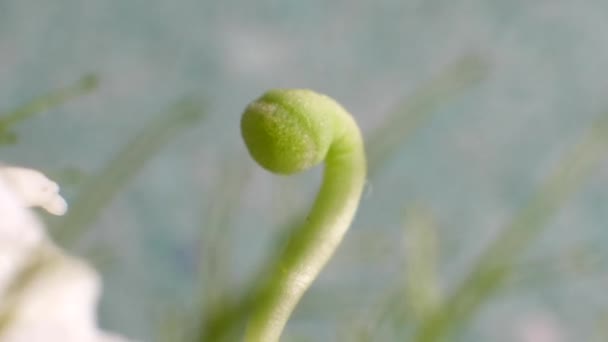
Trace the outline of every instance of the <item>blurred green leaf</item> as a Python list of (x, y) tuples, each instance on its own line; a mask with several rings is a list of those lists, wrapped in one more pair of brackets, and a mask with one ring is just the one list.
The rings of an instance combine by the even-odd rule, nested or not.
[(425, 120), (436, 110), (447, 102), (463, 93), (487, 77), (489, 67), (486, 62), (478, 56), (468, 55), (461, 58), (443, 70), (435, 77), (420, 86), (391, 113), (381, 126), (370, 133), (366, 139), (366, 150), (370, 179), (384, 163), (389, 160), (411, 134), (423, 124)]
[(589, 279), (601, 275), (606, 263), (607, 258), (602, 251), (594, 250), (590, 250), (588, 246), (581, 243), (569, 247), (555, 253), (533, 259), (529, 259), (518, 262), (513, 265), (514, 271), (512, 277), (512, 281), (515, 285), (536, 286), (540, 288), (547, 288), (556, 285), (562, 284), (565, 279)]
[(226, 300), (230, 283), (229, 275), (230, 265), (230, 256), (235, 253), (230, 253), (230, 237), (232, 221), (235, 212), (238, 208), (240, 199), (248, 181), (251, 168), (244, 162), (245, 158), (231, 158), (224, 162), (221, 173), (216, 188), (212, 191), (215, 195), (209, 206), (203, 212), (203, 235), (200, 242), (200, 292), (202, 300), (205, 301), (203, 312), (210, 312), (222, 305)]
[(18, 141), (17, 134), (13, 131), (9, 131), (4, 128), (4, 127), (0, 126), (0, 145), (15, 145)]
[(592, 339), (591, 337), (590, 342), (603, 342), (608, 341), (608, 312), (604, 311), (597, 319), (594, 325), (595, 327), (591, 333)]
[(419, 206), (415, 206), (407, 210), (406, 215), (405, 227), (406, 231), (405, 242), (405, 261), (406, 265), (405, 272), (406, 289), (405, 296), (407, 304), (410, 310), (417, 319), (421, 321), (436, 311), (440, 305), (441, 297), (440, 283), (438, 277), (438, 256), (439, 250), (436, 226), (430, 212)]
[(101, 171), (95, 176), (90, 177), (73, 201), (67, 215), (56, 223), (54, 228), (50, 230), (55, 235), (57, 240), (64, 245), (70, 246), (77, 242), (89, 224), (93, 222), (99, 214), (145, 164), (149, 160), (157, 154), (160, 149), (186, 128), (190, 127), (202, 118), (204, 114), (202, 105), (190, 99), (184, 99), (176, 104), (167, 112), (149, 122), (134, 138), (121, 149), (113, 159), (109, 161)]
[(11, 130), (15, 125), (31, 117), (36, 114), (46, 111), (59, 106), (66, 102), (83, 95), (89, 93), (98, 87), (99, 81), (96, 75), (90, 74), (83, 77), (73, 85), (53, 91), (45, 95), (39, 97), (31, 101), (12, 111), (4, 113), (0, 113), (0, 145), (14, 144), (17, 140), (17, 135)]
[(581, 186), (594, 168), (607, 156), (608, 146), (608, 113), (593, 124), (589, 132), (573, 150), (564, 157), (525, 208), (515, 216), (511, 222), (478, 258), (477, 262), (461, 284), (446, 300), (441, 309), (421, 325), (415, 340), (422, 342), (443, 341), (453, 328), (466, 321), (475, 313), (477, 309), (501, 287), (513, 272), (515, 259), (525, 251), (555, 214)]
[(62, 190), (63, 190), (69, 187), (76, 187), (82, 185), (86, 179), (90, 176), (87, 172), (75, 166), (70, 166), (59, 169), (47, 172), (47, 175), (56, 182), (61, 185)]

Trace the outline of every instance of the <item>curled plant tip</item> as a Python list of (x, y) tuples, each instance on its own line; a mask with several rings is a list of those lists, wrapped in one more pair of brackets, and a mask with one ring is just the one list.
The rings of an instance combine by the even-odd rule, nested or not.
[(246, 342), (269, 342), (278, 341), (288, 318), (302, 296), (334, 253), (353, 219), (360, 200), (366, 177), (366, 161), (360, 130), (351, 115), (339, 104), (327, 96), (305, 89), (276, 89), (269, 91), (248, 106), (242, 116), (241, 129), (244, 140), (251, 155), (265, 169), (278, 174), (291, 174), (305, 170), (325, 162), (323, 182), (310, 213), (300, 227), (291, 232), (284, 250), (272, 262), (258, 291), (246, 332)]
[(35, 170), (17, 167), (6, 167), (0, 167), (0, 176), (6, 179), (7, 183), (13, 190), (17, 196), (19, 196), (25, 205), (31, 207), (41, 207), (51, 214), (60, 216), (66, 214), (68, 206), (66, 202), (59, 193), (59, 186), (40, 172)]
[(242, 131), (243, 137), (252, 156), (261, 166), (272, 172), (283, 174), (289, 174), (301, 171), (319, 164), (327, 155), (333, 136), (333, 117), (329, 113), (337, 111), (344, 111), (340, 106), (328, 97), (306, 90), (274, 90), (268, 92), (263, 96), (249, 105), (242, 117)]

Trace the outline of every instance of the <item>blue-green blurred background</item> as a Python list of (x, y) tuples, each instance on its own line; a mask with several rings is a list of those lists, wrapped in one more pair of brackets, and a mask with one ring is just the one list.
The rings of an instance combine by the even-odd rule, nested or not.
[[(269, 251), (282, 223), (310, 204), (320, 179), (320, 169), (298, 177), (280, 178), (261, 170), (248, 157), (239, 135), (239, 117), (246, 104), (270, 87), (308, 87), (333, 96), (354, 114), (365, 133), (372, 133), (416, 89), (466, 54), (478, 56), (488, 63), (488, 74), (483, 80), (432, 109), (422, 125), (381, 165), (369, 183), (356, 221), (336, 255), (306, 296), (287, 327), (285, 341), (352, 341), (371, 322), (383, 322), (373, 333), (375, 342), (398, 340), (380, 317), (391, 297), (404, 281), (404, 210), (415, 204), (429, 209), (437, 225), (440, 247), (439, 265), (443, 287), (449, 290), (482, 249), (523, 205), (564, 153), (577, 142), (596, 117), (607, 111), (608, 27), (608, 1), (355, 0), (339, 1), (52, 0), (0, 0), (0, 109), (7, 111), (41, 94), (70, 84), (92, 71), (101, 78), (98, 90), (26, 121), (16, 128), (19, 140), (16, 146), (2, 147), (0, 160), (40, 169), (59, 180), (68, 199), (73, 199), (81, 184), (94, 175), (149, 121), (185, 95), (192, 95), (204, 102), (206, 117), (163, 148), (109, 205), (76, 245), (66, 247), (78, 254), (90, 255), (103, 274), (105, 289), (100, 308), (101, 325), (136, 339), (150, 341), (172, 340), (161, 331), (189, 324), (202, 296), (214, 296), (213, 291), (242, 289)], [(608, 322), (606, 260), (601, 254), (608, 240), (607, 163), (602, 164), (521, 259), (515, 280), (467, 323), (460, 338), (464, 341), (605, 341)], [(231, 201), (229, 214), (222, 213), (226, 200)], [(201, 265), (215, 265), (200, 274)]]

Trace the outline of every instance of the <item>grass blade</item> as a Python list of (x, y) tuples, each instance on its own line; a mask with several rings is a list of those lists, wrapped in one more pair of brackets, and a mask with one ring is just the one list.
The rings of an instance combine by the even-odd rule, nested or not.
[(521, 255), (554, 215), (581, 186), (594, 168), (605, 157), (608, 150), (608, 115), (604, 115), (592, 127), (590, 131), (572, 151), (564, 157), (551, 175), (525, 208), (518, 214), (478, 259), (477, 263), (462, 283), (446, 301), (444, 306), (434, 315), (420, 326), (415, 341), (425, 342), (442, 341), (451, 329), (468, 319), (483, 303), (504, 284), (513, 271), (514, 259)]
[(48, 93), (33, 100), (12, 111), (4, 113), (0, 113), (0, 133), (3, 137), (2, 140), (6, 143), (14, 141), (15, 137), (10, 131), (13, 126), (31, 117), (36, 114), (46, 111), (61, 105), (73, 99), (83, 95), (89, 93), (98, 87), (99, 82), (96, 75), (90, 74), (83, 77), (73, 85)]
[(184, 129), (191, 126), (196, 122), (201, 119), (204, 114), (201, 105), (189, 100), (183, 100), (175, 105), (166, 113), (151, 121), (100, 171), (98, 175), (91, 177), (73, 201), (67, 215), (61, 220), (50, 231), (56, 235), (56, 240), (65, 245), (70, 246), (77, 242), (86, 227), (94, 221), (98, 215), (123, 188), (145, 164), (149, 160), (156, 155), (159, 150)]
[(416, 89), (413, 94), (404, 100), (382, 125), (366, 137), (366, 150), (369, 168), (370, 179), (380, 167), (392, 156), (407, 137), (423, 124), (424, 120), (428, 118), (437, 108), (461, 94), (466, 90), (486, 78), (488, 73), (488, 64), (478, 56), (470, 55), (461, 58), (449, 66), (435, 77)]

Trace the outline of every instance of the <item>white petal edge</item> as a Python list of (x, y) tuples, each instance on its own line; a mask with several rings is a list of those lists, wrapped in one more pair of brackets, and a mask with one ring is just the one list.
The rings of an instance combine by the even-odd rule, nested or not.
[(0, 169), (0, 175), (5, 179), (7, 183), (13, 190), (16, 195), (20, 197), (24, 204), (29, 207), (40, 207), (52, 214), (57, 215), (64, 215), (67, 211), (68, 206), (66, 202), (59, 194), (59, 186), (40, 172), (32, 169), (10, 166), (2, 166)]
[(49, 207), (55, 212), (61, 212), (61, 201), (57, 207), (51, 199), (58, 197), (58, 186), (39, 172), (27, 169), (13, 168), (0, 167), (0, 304), (6, 297), (8, 288), (28, 264), (34, 252), (44, 251), (44, 266), (12, 298), (16, 298), (18, 306), (10, 311), (11, 319), (8, 325), (4, 327), (0, 341), (5, 342), (128, 342), (127, 339), (100, 330), (97, 326), (96, 308), (101, 289), (101, 280), (96, 271), (84, 261), (69, 255), (53, 244), (46, 235), (44, 227), (34, 214), (26, 207), (33, 205)]

